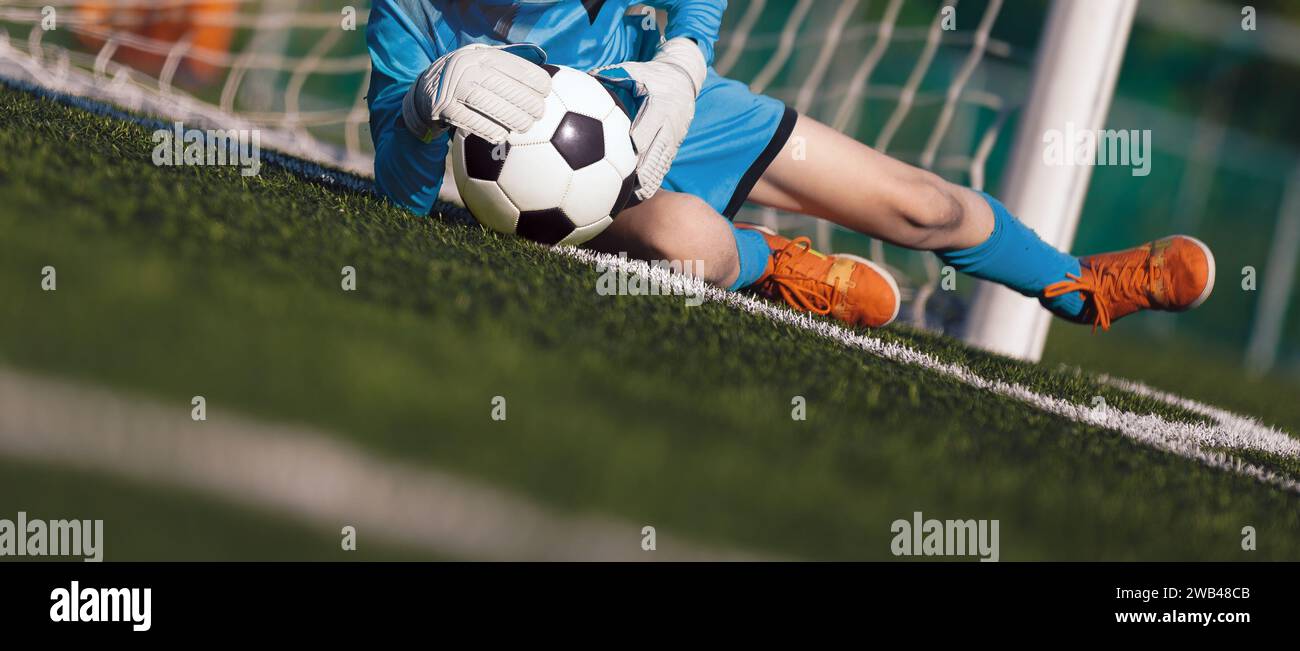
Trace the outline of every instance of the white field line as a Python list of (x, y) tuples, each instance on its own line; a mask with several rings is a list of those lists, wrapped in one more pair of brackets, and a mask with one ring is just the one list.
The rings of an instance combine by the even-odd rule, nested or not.
[(1104, 383), (1128, 392), (1160, 401), (1206, 417), (1220, 425), (1214, 430), (1218, 436), (1201, 441), (1204, 446), (1263, 451), (1290, 457), (1300, 457), (1300, 441), (1279, 430), (1261, 425), (1256, 419), (1239, 415), (1226, 410), (1160, 390), (1132, 380), (1102, 375), (1097, 378)]
[(206, 422), (191, 421), (188, 401), (171, 407), (128, 398), (102, 390), (0, 368), (0, 455), (189, 489), (258, 510), (277, 512), (326, 531), (340, 532), (345, 525), (356, 526), (358, 546), (380, 539), (455, 558), (490, 560), (735, 560), (754, 558), (736, 551), (705, 549), (680, 540), (660, 527), (654, 553), (641, 550), (641, 524), (599, 516), (575, 516), (556, 513), (495, 488), (451, 474), (381, 458), (344, 440), (303, 428), (261, 424), (230, 415), (222, 406), (210, 403)]
[(1267, 469), (1207, 448), (1260, 451), (1300, 459), (1300, 440), (1252, 419), (1130, 382), (1102, 378), (1113, 386), (1193, 411), (1209, 418), (1212, 424), (1171, 421), (1155, 415), (1134, 413), (1103, 405), (1097, 407), (1081, 405), (1040, 393), (1019, 384), (982, 377), (963, 365), (947, 362), (903, 344), (885, 341), (743, 294), (725, 291), (699, 280), (639, 261), (575, 248), (559, 248), (557, 252), (607, 270), (638, 275), (675, 293), (694, 296), (767, 318), (773, 322), (796, 327), (841, 344), (894, 362), (924, 368), (979, 390), (988, 391), (1077, 422), (1112, 430), (1147, 446), (1193, 459), (1213, 468), (1234, 472), (1295, 494), (1300, 494), (1300, 482)]

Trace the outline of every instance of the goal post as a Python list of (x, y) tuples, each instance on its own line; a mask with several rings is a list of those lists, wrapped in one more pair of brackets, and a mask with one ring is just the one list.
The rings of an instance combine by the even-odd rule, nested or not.
[[(1048, 131), (1066, 132), (1095, 131), (1104, 127), (1139, 0), (1052, 0), (1033, 71), (1029, 97), (1023, 108), (999, 197), (1008, 208), (1053, 247), (1068, 251), (1072, 245), (1092, 172), (1090, 165), (1049, 165), (1043, 158), (1043, 138)], [(968, 317), (965, 341), (980, 348), (1031, 361), (1040, 360), (1052, 316), (1033, 299), (992, 283), (979, 284)]]

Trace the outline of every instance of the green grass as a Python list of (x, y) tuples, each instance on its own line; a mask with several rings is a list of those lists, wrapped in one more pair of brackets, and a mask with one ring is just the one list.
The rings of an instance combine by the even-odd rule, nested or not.
[[(1280, 372), (1258, 376), (1243, 372), (1240, 361), (1225, 352), (1189, 339), (1173, 338), (1153, 339), (1140, 328), (1133, 327), (1123, 336), (1094, 336), (1085, 328), (1064, 326), (1053, 329), (1043, 360), (1046, 365), (1056, 364), (1143, 382), (1155, 387), (1255, 418), (1261, 422), (1294, 434), (1300, 431), (1300, 405), (1295, 398), (1300, 392), (1300, 384), (1292, 377)], [(1235, 457), (1295, 477), (1300, 477), (1300, 459), (1254, 452), (1236, 452)]]
[[(412, 216), (369, 196), (332, 190), (268, 165), (253, 179), (231, 169), (154, 167), (147, 130), (0, 88), (0, 151), (23, 153), (0, 157), (0, 363), (135, 392), (188, 408), (190, 396), (204, 394), (212, 418), (228, 409), (268, 420), (308, 423), (385, 455), (486, 480), (564, 511), (599, 512), (657, 527), (659, 539), (682, 538), (767, 553), (810, 558), (889, 558), (890, 522), (921, 510), (927, 517), (1000, 519), (1002, 559), (1300, 559), (1300, 514), (1295, 496), (985, 393), (931, 373), (851, 351), (799, 330), (713, 304), (687, 309), (680, 298), (598, 296), (595, 270), (532, 245), (452, 222)], [(1195, 416), (1100, 385), (1087, 374), (1009, 362), (915, 331), (895, 327), (882, 333), (979, 371), (1085, 404), (1102, 394), (1111, 406), (1188, 420)], [(273, 539), (216, 557), (281, 558), (288, 553)], [(139, 550), (156, 549), (168, 528), (165, 522), (132, 534)], [(1241, 553), (1238, 530), (1248, 523), (1259, 529), (1260, 552)], [(40, 269), (57, 268), (58, 291), (40, 291)], [(357, 268), (357, 292), (340, 290), (340, 268)], [(507, 398), (509, 420), (490, 420), (491, 398)], [(790, 419), (791, 399), (807, 398), (808, 420)], [(0, 491), (0, 514), (22, 508)]]
[(1226, 409), (1253, 416), (1270, 425), (1280, 427), (1293, 434), (1300, 433), (1300, 385), (1294, 377), (1279, 373), (1255, 377), (1242, 372), (1240, 359), (1192, 340), (1177, 338), (1152, 338), (1136, 322), (1123, 334), (1094, 336), (1084, 327), (1057, 327), (1052, 330), (1043, 360), (1046, 365), (1066, 364), (1084, 369), (1139, 381)]

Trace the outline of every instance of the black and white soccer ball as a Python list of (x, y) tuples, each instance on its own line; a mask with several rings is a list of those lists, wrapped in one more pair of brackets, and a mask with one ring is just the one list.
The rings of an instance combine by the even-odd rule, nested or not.
[(589, 74), (567, 67), (544, 65), (554, 81), (543, 116), (528, 132), (512, 134), (499, 146), (459, 129), (452, 140), (451, 161), (457, 189), (468, 210), (481, 223), (498, 232), (513, 234), (547, 245), (580, 245), (602, 232), (628, 203), (636, 184), (636, 155), (630, 133), (632, 121), (621, 104), (605, 86)]

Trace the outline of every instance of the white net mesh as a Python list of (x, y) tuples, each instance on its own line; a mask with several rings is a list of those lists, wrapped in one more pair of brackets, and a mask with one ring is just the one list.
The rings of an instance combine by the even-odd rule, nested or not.
[[(370, 74), (364, 34), (368, 4), (309, 0), (98, 0), (4, 0), (0, 5), (0, 73), (52, 89), (174, 119), (207, 122), (227, 128), (260, 128), (265, 144), (291, 154), (369, 175), (372, 155), (364, 98)], [(1003, 9), (1003, 0), (755, 0), (731, 3), (718, 49), (716, 68), (891, 155), (978, 188), (984, 187), (988, 164), (1015, 103), (1004, 98), (1023, 98), (1029, 55), (991, 36)], [(898, 271), (905, 293), (904, 319), (947, 330), (960, 315), (961, 305), (933, 306), (941, 271), (934, 256), (907, 253), (800, 216), (748, 207), (742, 218), (813, 236), (823, 250), (858, 250)]]
[(170, 118), (261, 129), (266, 142), (287, 153), (369, 174), (372, 156), (364, 97), (370, 73), (364, 41), (366, 7), (334, 2), (225, 0), (119, 0), (91, 2), (67, 0), (7, 1), (0, 6), (0, 74), (30, 81), (53, 90), (103, 100), (126, 108)]
[[(718, 71), (749, 81), (754, 90), (778, 97), (799, 110), (892, 156), (980, 189), (984, 188), (989, 159), (1017, 102), (1006, 99), (1024, 97), (1028, 55), (1012, 63), (1013, 45), (991, 37), (1003, 7), (1003, 0), (959, 3), (843, 0), (837, 3), (799, 0), (792, 2), (757, 0), (747, 3), (719, 44)], [(902, 317), (912, 323), (942, 330), (956, 330), (965, 308), (959, 301), (934, 304), (942, 272), (935, 257), (900, 250), (848, 233), (828, 222), (751, 207), (741, 218), (755, 220), (785, 231), (810, 235), (821, 249), (844, 251), (863, 246), (874, 261), (889, 265), (902, 282), (905, 306)], [(781, 16), (779, 30), (762, 30), (765, 15)], [(979, 16), (970, 30), (949, 29), (971, 23), (971, 16)]]

